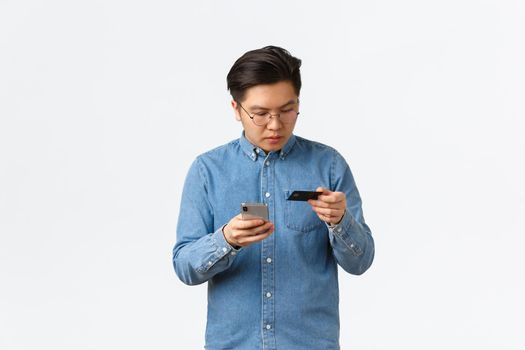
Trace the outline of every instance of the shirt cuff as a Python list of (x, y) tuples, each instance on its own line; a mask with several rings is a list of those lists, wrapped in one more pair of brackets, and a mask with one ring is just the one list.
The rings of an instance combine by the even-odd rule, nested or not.
[(343, 242), (344, 246), (345, 246), (356, 256), (361, 255), (363, 251), (357, 241), (359, 241), (358, 237), (354, 236), (357, 234), (354, 229), (355, 224), (355, 220), (348, 210), (346, 209), (341, 221), (335, 225), (330, 225), (325, 222), (329, 230), (331, 238), (334, 238)]
[(217, 263), (221, 261), (230, 261), (237, 255), (238, 249), (234, 249), (225, 239), (222, 231), (222, 227), (217, 229), (217, 230), (210, 234), (210, 238), (208, 241), (208, 245), (203, 249), (207, 251), (207, 253), (202, 259), (201, 263), (197, 271), (201, 273), (206, 273)]
[[(226, 240), (223, 229), (226, 225), (225, 223), (223, 226), (214, 233), (214, 238), (217, 245), (218, 246), (226, 253), (232, 252), (231, 253), (231, 255), (234, 255), (242, 249), (242, 247), (235, 247), (230, 244)], [(226, 251), (224, 251), (224, 248), (226, 248)]]

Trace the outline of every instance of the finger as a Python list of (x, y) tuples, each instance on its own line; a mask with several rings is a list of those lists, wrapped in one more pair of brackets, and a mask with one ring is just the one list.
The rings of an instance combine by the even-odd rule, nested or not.
[(242, 237), (247, 237), (257, 235), (264, 232), (273, 227), (273, 223), (270, 222), (266, 222), (265, 224), (258, 226), (250, 228), (244, 229), (236, 229), (235, 232), (235, 237), (236, 239), (240, 239)]
[(314, 207), (314, 211), (317, 213), (325, 215), (332, 217), (341, 215), (343, 212), (343, 210), (341, 209), (327, 208)]
[(315, 200), (312, 199), (308, 200), (308, 203), (313, 206), (321, 207), (325, 207), (325, 208), (330, 206), (330, 204), (322, 201), (320, 200)]
[(326, 188), (322, 187), (318, 187), (316, 190), (316, 192), (323, 192), (323, 194), (329, 194), (330, 192), (330, 190)]
[(310, 202), (309, 200), (309, 204), (312, 206), (313, 210), (315, 208), (328, 208), (332, 209), (341, 210), (345, 209), (346, 205), (347, 204), (343, 201), (335, 203), (328, 203), (320, 201), (314, 201)]
[(330, 216), (322, 214), (318, 214), (321, 220), (325, 221), (326, 222), (330, 222), (332, 218)]
[(340, 200), (342, 201), (332, 203), (326, 202), (319, 200), (308, 200), (308, 203), (312, 205), (312, 206), (326, 208), (344, 208), (345, 206), (345, 202), (344, 200)]
[(274, 228), (272, 226), (271, 228), (255, 235), (247, 236), (238, 239), (239, 244), (243, 245), (247, 245), (256, 242), (260, 241), (266, 238), (271, 234), (274, 232)]
[(321, 220), (327, 222), (328, 222), (332, 219), (328, 216), (323, 214), (317, 213), (317, 214), (320, 219)]
[(336, 193), (338, 192), (334, 192), (327, 195), (320, 195), (318, 196), (318, 200), (328, 203), (337, 203), (342, 202), (345, 198), (343, 195), (339, 194)]
[(264, 225), (265, 221), (261, 219), (251, 219), (247, 220), (235, 220), (235, 225), (234, 223), (235, 228), (243, 230), (244, 229), (248, 229), (259, 226)]
[(237, 240), (239, 244), (246, 245), (259, 241), (267, 237), (274, 231), (273, 227), (270, 228), (262, 232), (259, 232), (255, 234), (246, 234), (238, 238)]
[(318, 214), (318, 215), (322, 221), (332, 224), (334, 224), (339, 221), (340, 221), (339, 217), (335, 216), (331, 216), (322, 214)]
[(323, 187), (319, 187), (315, 190), (318, 192), (324, 192), (318, 196), (318, 200), (325, 200), (328, 202), (337, 202), (342, 200), (346, 197), (345, 196), (344, 192), (336, 191), (331, 191), (328, 189)]
[(265, 224), (247, 231), (247, 235), (254, 236), (265, 232), (270, 229), (273, 229), (274, 227), (273, 223), (269, 222), (268, 222)]

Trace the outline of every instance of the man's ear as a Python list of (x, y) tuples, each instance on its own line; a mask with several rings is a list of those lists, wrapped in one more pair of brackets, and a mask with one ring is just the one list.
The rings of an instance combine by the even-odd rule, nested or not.
[(232, 99), (231, 104), (234, 111), (235, 117), (235, 118), (237, 121), (241, 121), (240, 111), (239, 110), (238, 105), (236, 101)]

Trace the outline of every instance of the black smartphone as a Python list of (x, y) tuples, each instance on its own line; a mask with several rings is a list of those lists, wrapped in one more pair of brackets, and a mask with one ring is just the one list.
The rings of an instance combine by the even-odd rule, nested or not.
[(293, 191), (287, 199), (287, 200), (296, 201), (307, 201), (310, 199), (317, 199), (319, 195), (323, 193), (324, 192), (308, 191)]

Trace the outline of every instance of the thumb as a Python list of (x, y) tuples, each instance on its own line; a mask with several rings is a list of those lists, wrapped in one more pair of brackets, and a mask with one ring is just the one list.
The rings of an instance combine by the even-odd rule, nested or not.
[(328, 194), (330, 191), (327, 189), (322, 187), (318, 187), (316, 190), (316, 192), (323, 192), (323, 194)]

